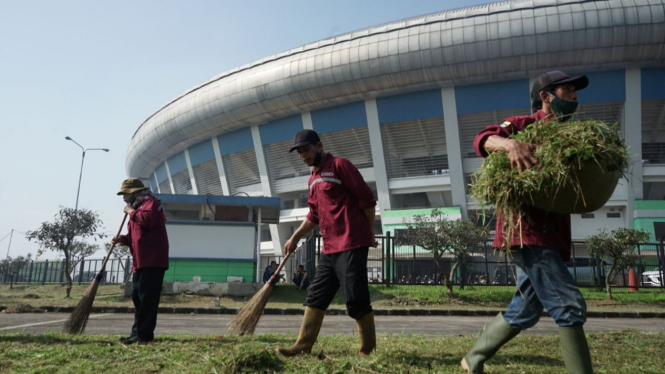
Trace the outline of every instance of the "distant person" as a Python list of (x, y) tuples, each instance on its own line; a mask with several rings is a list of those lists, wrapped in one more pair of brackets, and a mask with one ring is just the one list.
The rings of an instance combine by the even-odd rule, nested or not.
[(273, 273), (273, 269), (271, 266), (267, 266), (264, 271), (263, 276), (263, 282), (266, 283), (269, 281)]
[(135, 309), (134, 322), (131, 333), (128, 337), (121, 337), (120, 341), (126, 345), (135, 343), (142, 344), (153, 342), (164, 275), (169, 266), (169, 246), (165, 223), (165, 217), (162, 204), (138, 178), (130, 178), (123, 181), (118, 195), (122, 195), (126, 205), (124, 211), (128, 216), (128, 231), (126, 235), (120, 235), (112, 239), (112, 243), (128, 246), (133, 259), (132, 298)]
[(308, 288), (309, 284), (310, 283), (303, 265), (298, 265), (298, 267), (297, 272), (293, 274), (293, 282), (300, 290), (304, 290)]
[(312, 130), (302, 130), (296, 134), (293, 146), (290, 151), (296, 150), (301, 160), (312, 169), (308, 183), (309, 191), (308, 201), (309, 211), (305, 219), (284, 246), (285, 254), (293, 253), (302, 237), (318, 225), (323, 239), (323, 246), (316, 269), (316, 273), (307, 290), (305, 313), (298, 338), (294, 345), (288, 348), (279, 347), (275, 350), (281, 354), (287, 356), (310, 352), (317, 339), (327, 309), (340, 288), (344, 295), (348, 315), (356, 321), (360, 339), (359, 354), (370, 354), (376, 348), (376, 340), (374, 316), (370, 300), (367, 275), (367, 262), (369, 247), (375, 245), (373, 226), (374, 226), (376, 201), (373, 193), (356, 167), (346, 159), (324, 152), (322, 143), (317, 133)]
[[(272, 260), (271, 263), (270, 268), (271, 266), (272, 271), (271, 275), (276, 273), (274, 272), (276, 272), (279, 265), (276, 261)], [(276, 275), (279, 280), (280, 281), (286, 280), (284, 274), (281, 273)]]

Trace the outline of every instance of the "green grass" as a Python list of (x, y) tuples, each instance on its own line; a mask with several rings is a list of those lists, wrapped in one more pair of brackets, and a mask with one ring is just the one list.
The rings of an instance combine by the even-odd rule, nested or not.
[[(460, 309), (482, 310), (487, 309), (503, 309), (508, 305), (514, 292), (514, 287), (492, 286), (467, 286), (462, 290), (455, 286), (453, 299), (448, 297), (444, 286), (431, 286), (377, 285), (371, 284), (370, 289), (373, 306), (378, 309), (405, 308)], [(625, 288), (613, 289), (614, 301), (607, 301), (605, 291), (601, 291), (596, 288), (581, 288), (590, 311), (624, 311), (661, 312), (665, 311), (665, 291), (661, 289), (641, 289), (637, 292), (630, 292)], [(19, 285), (10, 290), (8, 285), (0, 285), (0, 306), (27, 304), (37, 307), (42, 306), (75, 306), (84, 294), (87, 285), (74, 285), (71, 299), (65, 299), (64, 287), (59, 285)], [(298, 290), (293, 285), (283, 284), (275, 288), (268, 303), (268, 308), (301, 308), (306, 296), (306, 291)], [(210, 308), (214, 307), (214, 296), (180, 295), (163, 296), (160, 305), (168, 307), (199, 307)], [(95, 306), (133, 306), (131, 299), (125, 298), (118, 285), (101, 285), (95, 299)], [(221, 305), (230, 308), (238, 308), (243, 306), (248, 298), (222, 297)], [(344, 300), (340, 291), (331, 304), (331, 308), (344, 308)]]
[[(267, 334), (246, 337), (230, 336), (162, 336), (155, 343), (145, 346), (121, 346), (114, 336), (84, 335), (75, 336), (50, 333), (41, 335), (15, 334), (0, 334), (0, 373), (276, 373), (460, 373), (459, 361), (474, 342), (475, 337), (433, 337), (394, 335), (378, 337), (376, 353), (367, 357), (357, 356), (358, 338), (348, 335), (322, 336), (314, 347), (313, 354), (286, 358), (274, 354), (274, 348), (279, 345), (289, 345), (295, 340), (294, 336)], [(662, 373), (665, 366), (665, 357), (661, 351), (665, 333), (621, 332), (589, 334), (588, 338), (596, 373), (639, 373), (648, 374)], [(540, 374), (565, 372), (557, 336), (520, 335), (502, 348), (486, 367), (492, 374), (525, 373)]]

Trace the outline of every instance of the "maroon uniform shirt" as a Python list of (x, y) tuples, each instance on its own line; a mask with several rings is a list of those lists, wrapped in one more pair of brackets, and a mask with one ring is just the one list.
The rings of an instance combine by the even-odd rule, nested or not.
[[(569, 261), (571, 249), (571, 222), (569, 214), (562, 214), (544, 211), (530, 206), (526, 216), (521, 221), (522, 230), (516, 230), (511, 241), (511, 247), (525, 245), (553, 247), (558, 249), (564, 261)], [(482, 157), (487, 157), (487, 153), (481, 145), (490, 135), (496, 135), (506, 138), (523, 130), (529, 125), (539, 120), (546, 118), (546, 114), (539, 110), (532, 116), (516, 116), (507, 118), (501, 125), (489, 125), (475, 137), (474, 146), (477, 154)], [(502, 230), (503, 226), (503, 217), (497, 214), (497, 224), (493, 243), (493, 247), (498, 248), (503, 246)]]
[(373, 245), (372, 229), (363, 210), (377, 205), (373, 193), (355, 166), (348, 160), (327, 153), (319, 166), (313, 168), (308, 184), (309, 188), (308, 203), (310, 210), (307, 216), (308, 220), (319, 225), (320, 231), (323, 238), (323, 253), (328, 254), (341, 252), (352, 249)]
[(121, 244), (129, 246), (133, 259), (133, 273), (142, 268), (161, 268), (168, 269), (169, 261), (169, 247), (167, 234), (165, 226), (165, 218), (163, 209), (160, 200), (151, 196), (144, 201), (138, 208), (129, 215), (128, 232), (125, 236)]

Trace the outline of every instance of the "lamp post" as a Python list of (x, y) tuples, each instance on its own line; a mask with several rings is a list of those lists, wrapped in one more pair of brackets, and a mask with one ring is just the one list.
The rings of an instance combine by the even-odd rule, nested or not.
[(86, 152), (88, 151), (101, 150), (99, 151), (109, 152), (109, 149), (103, 148), (85, 148), (78, 143), (70, 137), (66, 135), (65, 139), (71, 141), (81, 148), (82, 152), (82, 159), (81, 163), (79, 179), (77, 193), (76, 201), (75, 210), (76, 211), (78, 207), (79, 197), (83, 167)]

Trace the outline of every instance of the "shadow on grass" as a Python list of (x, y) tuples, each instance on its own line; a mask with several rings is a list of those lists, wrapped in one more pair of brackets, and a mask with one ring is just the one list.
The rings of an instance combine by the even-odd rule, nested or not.
[(220, 335), (218, 336), (207, 336), (203, 337), (193, 336), (174, 336), (164, 337), (156, 336), (154, 342), (157, 343), (161, 343), (178, 344), (182, 345), (187, 344), (196, 344), (200, 343), (221, 345), (236, 344), (240, 343), (236, 337), (232, 337)]
[(97, 343), (102, 343), (106, 344), (114, 341), (106, 337), (92, 338), (89, 337), (81, 338), (77, 336), (63, 334), (52, 333), (48, 334), (0, 334), (0, 343), (38, 344), (43, 345), (59, 344), (78, 345), (85, 345)]
[[(390, 355), (390, 359), (407, 364), (412, 367), (427, 369), (438, 366), (454, 366), (459, 365), (462, 358), (461, 356), (453, 355), (444, 352), (438, 357), (425, 356), (414, 352), (398, 352)], [(494, 366), (513, 365), (516, 363), (547, 367), (560, 367), (563, 373), (565, 369), (563, 361), (550, 357), (542, 355), (524, 354), (526, 355), (504, 354), (499, 353), (485, 364)]]
[(389, 360), (394, 360), (398, 362), (402, 362), (414, 368), (431, 369), (435, 366), (454, 366), (459, 364), (461, 358), (457, 356), (442, 352), (440, 356), (436, 357), (426, 356), (413, 352), (397, 352), (390, 355)]
[(547, 367), (561, 367), (561, 372), (565, 372), (565, 366), (563, 360), (542, 355), (526, 354), (521, 355), (519, 354), (503, 354), (499, 353), (486, 363), (488, 364), (493, 365), (511, 365), (515, 363), (526, 364)]

